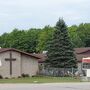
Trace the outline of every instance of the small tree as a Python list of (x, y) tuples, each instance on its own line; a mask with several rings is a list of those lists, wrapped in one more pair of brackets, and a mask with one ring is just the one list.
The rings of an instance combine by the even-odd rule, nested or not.
[(59, 20), (56, 24), (55, 31), (53, 35), (53, 38), (49, 43), (47, 47), (48, 47), (47, 57), (46, 64), (47, 66), (47, 64), (51, 67), (59, 68), (72, 67), (76, 67), (76, 59), (74, 53), (73, 47), (71, 43), (70, 39), (68, 35), (67, 27), (63, 19), (59, 19)]

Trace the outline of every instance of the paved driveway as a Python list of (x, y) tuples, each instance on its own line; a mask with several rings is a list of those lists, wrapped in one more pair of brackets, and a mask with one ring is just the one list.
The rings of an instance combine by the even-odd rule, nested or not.
[(54, 83), (52, 84), (0, 84), (0, 90), (90, 90), (90, 83)]

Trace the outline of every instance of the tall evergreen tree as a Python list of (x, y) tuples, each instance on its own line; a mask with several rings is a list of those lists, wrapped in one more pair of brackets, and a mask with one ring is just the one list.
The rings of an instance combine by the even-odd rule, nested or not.
[(51, 67), (61, 68), (72, 67), (76, 67), (76, 59), (74, 53), (73, 47), (69, 37), (68, 34), (67, 27), (63, 19), (59, 19), (59, 20), (56, 24), (55, 31), (53, 35), (53, 38), (50, 42), (47, 47), (48, 47), (47, 57), (46, 64), (47, 66), (47, 64)]

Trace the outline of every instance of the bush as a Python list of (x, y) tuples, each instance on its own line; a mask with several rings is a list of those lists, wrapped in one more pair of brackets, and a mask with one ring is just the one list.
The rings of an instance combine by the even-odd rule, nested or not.
[(7, 77), (5, 77), (5, 79), (10, 79)]
[(0, 75), (0, 79), (3, 79), (2, 75)]
[(31, 77), (45, 77), (45, 75), (34, 75)]
[(18, 78), (21, 78), (23, 76), (18, 76)]
[(29, 74), (26, 74), (25, 77), (29, 77)]
[(25, 77), (29, 77), (29, 74), (24, 74), (24, 73), (20, 76)]
[(24, 73), (20, 76), (25, 77), (25, 74)]

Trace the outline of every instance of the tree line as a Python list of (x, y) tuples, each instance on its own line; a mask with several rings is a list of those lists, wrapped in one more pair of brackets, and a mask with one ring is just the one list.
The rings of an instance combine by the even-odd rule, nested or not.
[[(55, 27), (52, 27), (48, 25), (41, 29), (40, 27), (40, 29), (34, 28), (32, 28), (28, 30), (23, 30), (15, 29), (11, 32), (9, 33), (5, 33), (0, 36), (0, 47), (3, 48), (14, 48), (18, 49), (31, 53), (46, 51), (47, 50), (48, 42), (53, 38), (53, 34), (55, 30)], [(68, 34), (71, 40), (72, 44), (74, 48), (83, 47), (90, 47), (90, 23), (81, 23), (81, 24), (77, 26), (78, 25), (73, 25), (69, 27), (68, 28)]]

